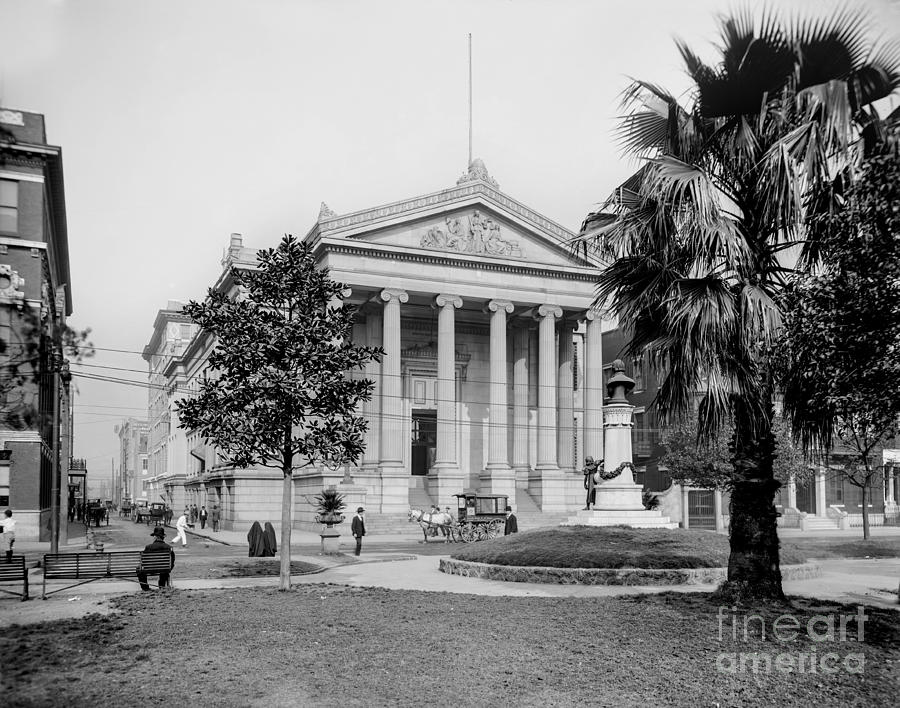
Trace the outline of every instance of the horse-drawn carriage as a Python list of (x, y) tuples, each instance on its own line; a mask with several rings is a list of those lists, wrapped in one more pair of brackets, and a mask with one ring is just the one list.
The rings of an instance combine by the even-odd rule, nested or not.
[(88, 501), (85, 507), (84, 520), (85, 525), (99, 527), (104, 520), (109, 526), (109, 510), (106, 504), (99, 499)]
[(130, 517), (132, 513), (133, 503), (131, 499), (126, 498), (122, 502), (119, 508), (119, 517)]
[(473, 542), (497, 537), (502, 533), (508, 497), (503, 495), (477, 494), (474, 490), (467, 490), (453, 496), (457, 499), (457, 514), (455, 519), (449, 511), (441, 511), (436, 507), (432, 507), (431, 513), (412, 508), (409, 513), (409, 520), (418, 522), (423, 530), (425, 542), (441, 533), (445, 542), (454, 541)]

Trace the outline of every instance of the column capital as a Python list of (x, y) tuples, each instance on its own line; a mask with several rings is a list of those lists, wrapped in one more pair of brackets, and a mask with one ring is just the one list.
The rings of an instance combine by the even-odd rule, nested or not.
[(536, 319), (546, 318), (549, 317), (558, 318), (562, 317), (562, 308), (556, 305), (545, 304), (538, 307), (536, 311)]
[(381, 291), (379, 294), (380, 299), (387, 303), (394, 299), (398, 300), (402, 304), (407, 302), (409, 298), (408, 294), (405, 290), (388, 288)]
[(588, 321), (601, 320), (603, 315), (602, 315), (601, 311), (595, 308), (591, 308), (582, 313), (579, 319)]
[(494, 313), (502, 310), (507, 314), (511, 314), (515, 308), (511, 301), (499, 299), (493, 299), (486, 303), (484, 307), (484, 311)]
[(455, 309), (459, 309), (463, 303), (462, 299), (458, 295), (442, 293), (436, 296), (433, 303), (438, 307), (444, 307), (451, 306)]

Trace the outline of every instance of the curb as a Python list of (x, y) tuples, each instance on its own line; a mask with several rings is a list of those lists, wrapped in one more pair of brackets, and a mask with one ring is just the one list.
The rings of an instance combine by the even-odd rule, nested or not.
[[(727, 576), (727, 568), (642, 569), (638, 568), (573, 568), (506, 566), (451, 559), (440, 560), (439, 570), (444, 573), (466, 577), (511, 582), (557, 584), (659, 586), (712, 584), (725, 580)], [(782, 566), (782, 581), (799, 580), (820, 577), (821, 567), (812, 563)]]

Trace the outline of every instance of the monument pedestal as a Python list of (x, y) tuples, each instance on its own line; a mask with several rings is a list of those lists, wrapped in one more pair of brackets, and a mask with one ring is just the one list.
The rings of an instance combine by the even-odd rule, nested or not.
[[(617, 359), (613, 364), (614, 373), (607, 385), (609, 403), (604, 408), (604, 448), (606, 455), (605, 461), (600, 461), (599, 470), (594, 474), (595, 490), (595, 502), (592, 509), (579, 511), (561, 525), (615, 526), (622, 525), (638, 528), (677, 528), (678, 524), (655, 510), (646, 510), (643, 505), (642, 494), (642, 485), (634, 483), (633, 474), (631, 435), (633, 424), (633, 407), (628, 403), (627, 395), (634, 386), (634, 381), (624, 374), (624, 363)], [(609, 474), (618, 473), (614, 478), (602, 480), (603, 471)]]
[(669, 517), (662, 515), (658, 510), (609, 510), (593, 509), (591, 510), (580, 510), (560, 525), (567, 526), (581, 525), (588, 526), (626, 526), (634, 528), (657, 528), (674, 529), (678, 528), (678, 523), (671, 521)]

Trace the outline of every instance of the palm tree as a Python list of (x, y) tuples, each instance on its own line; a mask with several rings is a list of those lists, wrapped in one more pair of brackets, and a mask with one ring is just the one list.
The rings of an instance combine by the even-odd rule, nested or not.
[(774, 500), (779, 484), (773, 476), (773, 380), (767, 355), (782, 321), (776, 298), (793, 269), (811, 267), (817, 245), (804, 237), (803, 221), (808, 210), (834, 208), (851, 165), (865, 145), (879, 141), (879, 119), (871, 104), (893, 92), (900, 82), (898, 49), (869, 43), (865, 17), (858, 11), (842, 10), (825, 19), (782, 21), (770, 12), (757, 19), (748, 9), (721, 21), (720, 62), (708, 66), (683, 43), (677, 44), (695, 88), (686, 108), (662, 87), (636, 80), (623, 94), (626, 113), (618, 131), (625, 152), (643, 159), (644, 165), (584, 222), (578, 243), (608, 263), (598, 283), (597, 303), (612, 307), (630, 332), (629, 354), (650, 350), (662, 381), (655, 402), (662, 417), (671, 418), (693, 410), (698, 394), (700, 430), (712, 436), (726, 420), (734, 423), (731, 449), (733, 468), (729, 570), (720, 593), (731, 600), (783, 599)]

